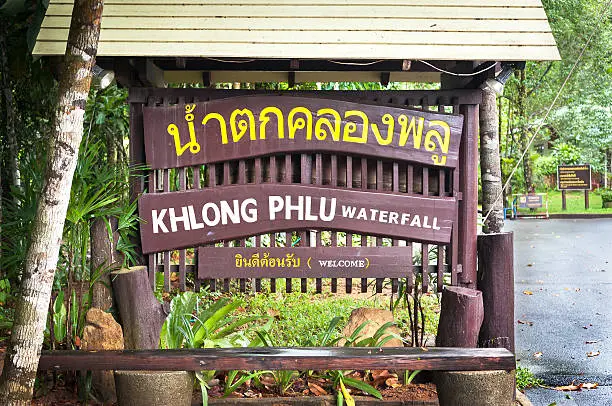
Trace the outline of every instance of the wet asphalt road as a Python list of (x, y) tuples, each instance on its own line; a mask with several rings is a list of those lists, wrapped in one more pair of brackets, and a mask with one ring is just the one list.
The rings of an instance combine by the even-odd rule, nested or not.
[[(596, 382), (601, 385), (598, 389), (564, 393), (542, 388), (528, 391), (527, 395), (535, 405), (593, 405), (612, 406), (612, 219), (564, 220), (527, 220), (507, 221), (504, 231), (514, 231), (516, 349), (518, 364), (527, 367), (549, 386), (569, 385), (572, 381), (581, 382)], [(599, 352), (598, 356), (588, 357), (588, 352)], [(533, 355), (542, 352), (540, 358)]]

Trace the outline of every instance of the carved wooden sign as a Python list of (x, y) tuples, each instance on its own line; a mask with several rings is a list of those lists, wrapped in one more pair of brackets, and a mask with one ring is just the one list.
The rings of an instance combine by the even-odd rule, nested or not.
[(299, 247), (241, 248), (199, 247), (197, 256), (205, 260), (198, 261), (198, 277), (202, 279), (225, 278), (312, 278), (322, 277), (330, 278), (357, 278), (364, 277), (399, 278), (407, 276), (412, 259), (410, 250), (405, 247)]
[(154, 107), (144, 107), (144, 130), (146, 162), (153, 169), (181, 167), (279, 153), (310, 151), (353, 154), (411, 161), (429, 165), (439, 165), (453, 168), (457, 166), (459, 146), (463, 122), (463, 116), (380, 105), (356, 103), (327, 99), (284, 96), (246, 96), (182, 105)]
[(248, 184), (226, 186), (209, 189), (178, 192), (144, 194), (139, 200), (139, 215), (144, 221), (140, 227), (143, 253), (148, 253), (195, 246), (218, 241), (237, 239), (248, 236), (288, 230), (321, 229), (332, 229), (367, 234), (419, 240), (431, 243), (450, 243), (451, 229), (455, 219), (455, 199), (450, 197), (423, 197), (394, 193), (386, 193), (289, 184)]

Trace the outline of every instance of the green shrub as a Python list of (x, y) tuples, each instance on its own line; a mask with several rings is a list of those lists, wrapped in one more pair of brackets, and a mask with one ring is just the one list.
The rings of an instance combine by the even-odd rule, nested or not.
[(600, 193), (602, 201), (602, 203), (611, 202), (612, 202), (612, 189), (602, 189), (601, 193)]

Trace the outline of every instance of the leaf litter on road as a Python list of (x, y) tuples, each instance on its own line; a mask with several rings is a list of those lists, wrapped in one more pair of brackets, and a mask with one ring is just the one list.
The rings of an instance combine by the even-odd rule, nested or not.
[(600, 385), (597, 383), (576, 383), (574, 380), (570, 385), (558, 386), (551, 388), (558, 391), (580, 391), (584, 389), (590, 390), (591, 389), (595, 389)]

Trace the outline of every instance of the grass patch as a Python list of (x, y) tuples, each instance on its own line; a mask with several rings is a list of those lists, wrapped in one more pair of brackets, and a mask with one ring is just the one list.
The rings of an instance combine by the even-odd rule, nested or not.
[[(379, 294), (375, 295), (346, 295), (330, 293), (315, 294), (311, 292), (305, 293), (297, 292), (287, 293), (283, 292), (271, 293), (262, 292), (253, 296), (245, 297), (245, 310), (249, 316), (260, 316), (269, 315), (275, 318), (270, 331), (270, 335), (279, 346), (303, 346), (315, 336), (325, 331), (334, 317), (340, 317), (344, 320), (336, 326), (334, 338), (339, 337), (342, 329), (346, 324), (352, 310), (362, 307), (389, 309), (389, 296)], [(439, 318), (439, 303), (437, 295), (423, 295), (424, 310), (426, 322), (425, 331), (427, 336), (435, 335)], [(410, 333), (410, 320), (408, 308), (398, 307), (395, 313), (395, 320), (404, 338), (409, 337)]]
[[(585, 213), (594, 214), (612, 214), (612, 208), (602, 208), (602, 201), (600, 191), (591, 192), (589, 196), (589, 204), (590, 208), (587, 210), (584, 206), (584, 191), (570, 191), (566, 192), (567, 210), (563, 211), (562, 208), (562, 200), (560, 191), (555, 190), (548, 192), (548, 208), (549, 214), (581, 214)], [(518, 209), (519, 213), (526, 214), (546, 214), (546, 208), (544, 207), (534, 211), (527, 209)], [(544, 206), (546, 197), (544, 197)]]
[(518, 366), (516, 370), (516, 385), (518, 390), (523, 391), (528, 388), (539, 386), (543, 384), (542, 380), (534, 376), (534, 375), (528, 368), (524, 367)]
[[(246, 310), (250, 315), (269, 315), (275, 318), (270, 334), (279, 345), (286, 346), (302, 346), (315, 335), (326, 330), (331, 320), (335, 317), (341, 317), (346, 321), (352, 310), (361, 307), (370, 307), (385, 308), (388, 304), (382, 303), (374, 297), (360, 298), (330, 294), (320, 294), (293, 292), (291, 293), (260, 293), (247, 299)], [(344, 323), (340, 323), (337, 329), (335, 337), (339, 336)]]

